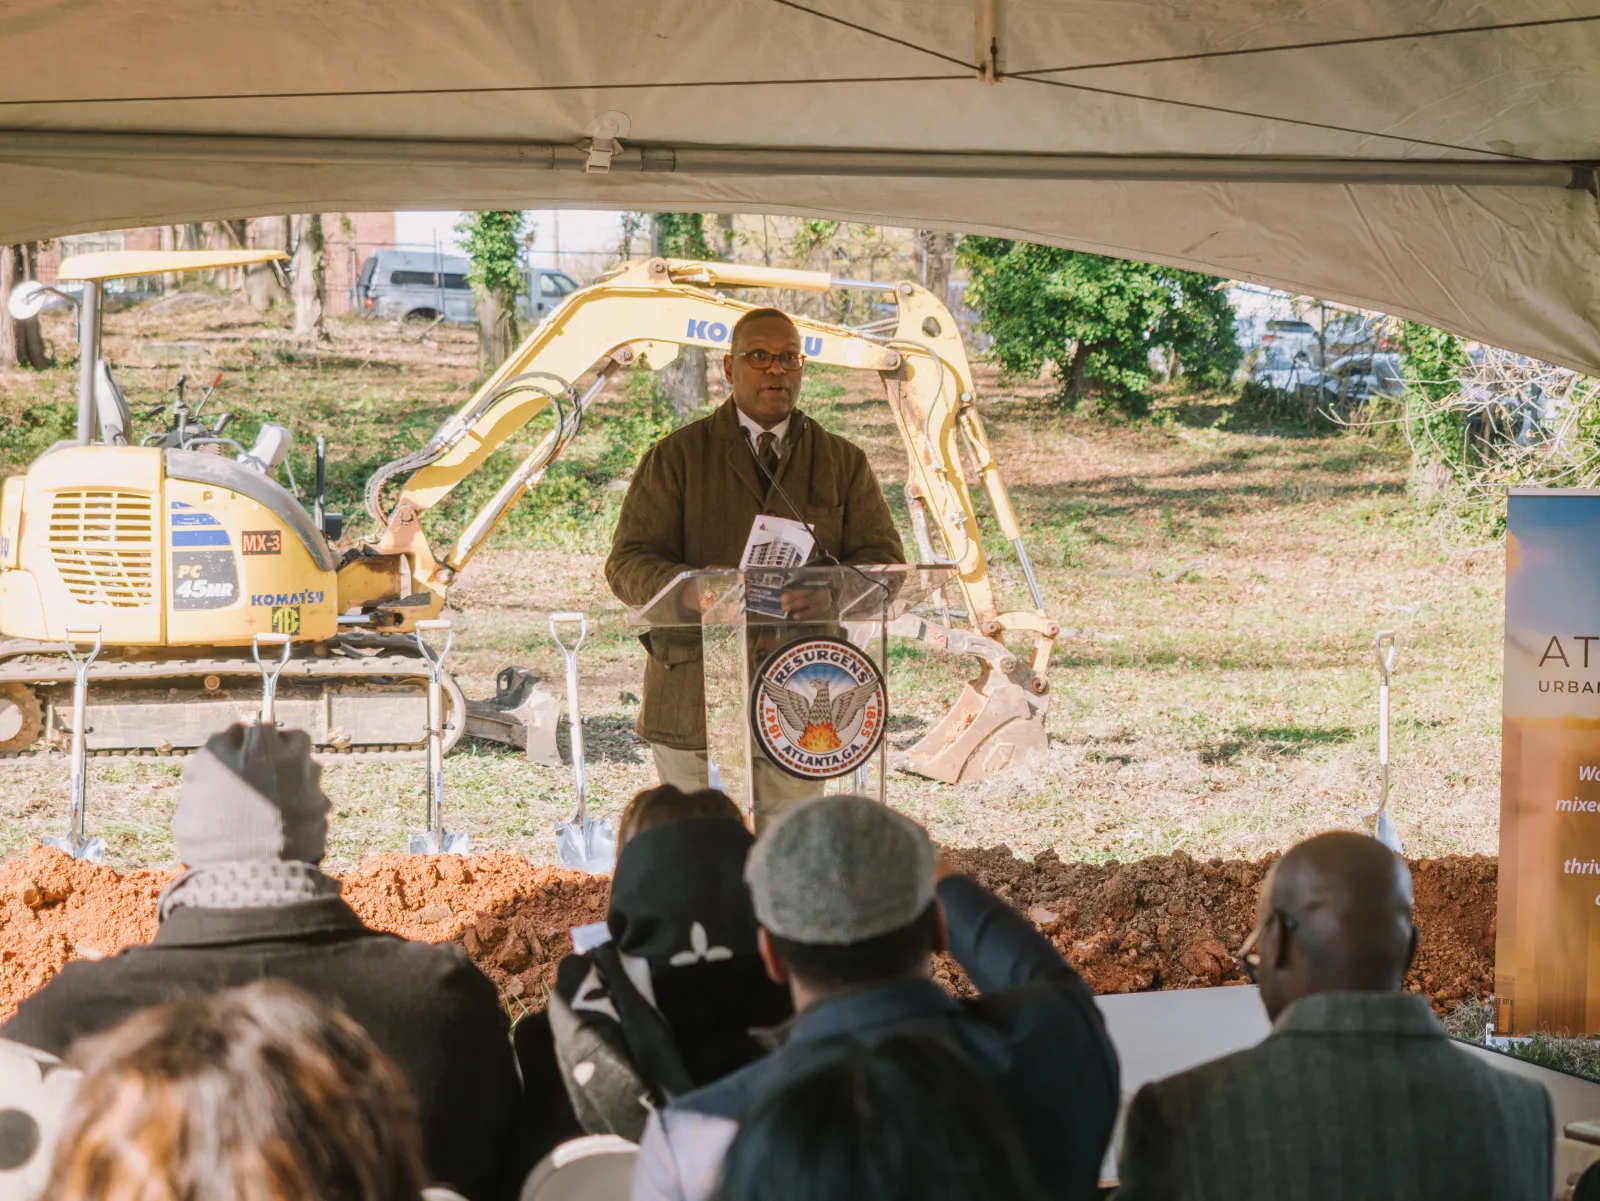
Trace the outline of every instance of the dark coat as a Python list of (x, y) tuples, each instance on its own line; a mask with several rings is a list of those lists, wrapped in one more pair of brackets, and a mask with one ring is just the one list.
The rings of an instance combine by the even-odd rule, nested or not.
[(1143, 1087), (1132, 1102), (1123, 1140), (1117, 1201), (1459, 1201), (1463, 1198), (1493, 1198), (1497, 1201), (1543, 1201), (1552, 1196), (1553, 1113), (1549, 1096), (1539, 1084), (1507, 1074), (1451, 1043), (1422, 997), (1397, 993), (1345, 992), (1310, 995), (1287, 1007), (1263, 1043)]
[(457, 945), (416, 943), (368, 929), (341, 898), (328, 898), (278, 908), (225, 910), (178, 908), (161, 925), (153, 942), (96, 962), (73, 962), (23, 1004), (0, 1031), (2, 1037), (60, 1055), (79, 1036), (106, 1030), (134, 1012), (186, 993), (208, 993), (265, 979), (284, 980), (336, 1004), (363, 1027), (411, 1083), (421, 1118), (424, 1163), (433, 1179), (479, 1201), (514, 1195), (527, 1165), (521, 1162), (521, 1091), (510, 1046), (508, 1020), (494, 987)]
[(693, 1092), (651, 1118), (643, 1140), (633, 1186), (632, 1201), (701, 1201), (711, 1195), (723, 1156), (746, 1109), (788, 1069), (794, 1051), (823, 1038), (853, 1037), (866, 1042), (907, 1031), (939, 1038), (965, 1054), (1005, 1104), (1045, 1195), (1058, 1201), (1088, 1201), (1099, 1196), (1098, 1180), (1118, 1109), (1119, 1071), (1115, 1053), (1089, 989), (1043, 935), (1011, 908), (970, 879), (954, 875), (937, 888), (947, 918), (951, 952), (983, 994), (976, 999), (957, 1001), (930, 979), (907, 980), (861, 990), (811, 1006), (792, 1021), (784, 1048), (711, 1086)]
[[(735, 408), (731, 399), (710, 415), (664, 437), (641, 460), (626, 494), (604, 573), (613, 592), (625, 605), (640, 607), (679, 573), (714, 565), (737, 566), (755, 518), (765, 515), (794, 518), (783, 498), (768, 489), (740, 432)], [(776, 479), (816, 532), (819, 547), (847, 564), (904, 563), (903, 547), (882, 490), (862, 449), (827, 431), (797, 409), (792, 414)], [(649, 653), (637, 731), (646, 741), (683, 749), (706, 747), (703, 671), (699, 630), (652, 631), (646, 642)]]

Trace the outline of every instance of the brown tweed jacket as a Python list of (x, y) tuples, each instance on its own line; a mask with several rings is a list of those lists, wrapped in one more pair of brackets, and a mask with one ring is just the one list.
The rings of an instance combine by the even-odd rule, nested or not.
[[(642, 605), (680, 572), (714, 565), (737, 566), (754, 519), (760, 515), (793, 516), (775, 489), (770, 493), (740, 432), (731, 399), (710, 415), (666, 436), (645, 454), (630, 483), (604, 572), (614, 594), (628, 606)], [(796, 408), (792, 416), (776, 478), (816, 531), (819, 546), (847, 564), (904, 563), (904, 550), (882, 490), (862, 449), (827, 431)], [(705, 748), (704, 683), (698, 631), (655, 631), (642, 639), (649, 653), (637, 731), (647, 741), (684, 749)]]

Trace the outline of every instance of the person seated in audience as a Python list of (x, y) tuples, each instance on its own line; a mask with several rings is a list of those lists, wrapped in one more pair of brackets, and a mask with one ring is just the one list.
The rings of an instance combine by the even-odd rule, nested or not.
[[(650, 1112), (759, 1058), (765, 1049), (750, 1031), (779, 1024), (793, 1014), (788, 990), (768, 979), (757, 950), (755, 919), (743, 880), (744, 865), (753, 841), (734, 802), (714, 789), (686, 794), (667, 784), (638, 794), (623, 813), (606, 923), (610, 940), (561, 962), (546, 1021), (534, 1016), (518, 1023), (515, 1037), (531, 1099), (548, 1092), (553, 1066), (572, 1104), (577, 1132), (614, 1133), (637, 1142)], [(561, 1135), (554, 1130), (534, 1138), (536, 1151), (547, 1150)]]
[(141, 1010), (110, 1030), (82, 1040), (68, 1055), (84, 1075), (56, 1145), (46, 1196), (53, 1201), (119, 1201), (136, 1198), (206, 1201), (421, 1201), (424, 1181), (416, 1105), (403, 1077), (353, 1020), (286, 983), (266, 981)]
[(899, 1033), (865, 1046), (851, 1038), (810, 1043), (766, 1093), (751, 1105), (724, 1159), (716, 1201), (1037, 1201), (1042, 1196), (1005, 1107), (965, 1057), (937, 1038)]
[(20, 1006), (0, 1036), (59, 1055), (78, 1037), (107, 1029), (135, 1011), (187, 994), (213, 992), (263, 978), (283, 979), (338, 1004), (370, 1034), (410, 1083), (420, 1108), (423, 1160), (433, 1177), (478, 1201), (511, 1195), (529, 1165), (522, 1141), (522, 1094), (509, 1037), (509, 1023), (495, 988), (458, 945), (416, 943), (369, 929), (341, 898), (339, 883), (316, 867), (324, 856), (329, 806), (306, 733), (240, 723), (212, 737), (187, 766), (172, 829), (185, 869), (158, 897), (159, 926), (153, 942), (100, 961), (74, 961)]
[[(833, 796), (807, 802), (789, 811), (754, 845), (745, 870), (759, 929), (758, 946), (772, 978), (789, 986), (796, 1012), (781, 1050), (707, 1087), (691, 1093), (649, 1118), (631, 1188), (635, 1201), (698, 1201), (711, 1195), (725, 1153), (757, 1094), (788, 1075), (817, 1040), (848, 1036), (865, 1047), (894, 1034), (919, 1033), (943, 1040), (960, 1052), (991, 1085), (1016, 1128), (1030, 1168), (1049, 1198), (1071, 1201), (1096, 1197), (1101, 1164), (1119, 1104), (1118, 1062), (1087, 986), (1033, 925), (975, 882), (936, 864), (936, 851), (922, 828), (882, 804), (859, 797)], [(983, 995), (959, 1002), (931, 978), (932, 956), (948, 948)]]
[(1258, 1201), (1457, 1201), (1464, 1197), (1541, 1201), (1552, 1196), (1553, 1112), (1541, 1085), (1503, 1072), (1451, 1043), (1423, 996), (1400, 991), (1416, 945), (1410, 876), (1403, 859), (1366, 835), (1334, 831), (1298, 844), (1277, 861), (1261, 887), (1257, 925), (1238, 955), (1256, 982), (1274, 1030), (1262, 1043), (1139, 1089), (1127, 1116), (1120, 1163), (1119, 1201), (1155, 1199)]

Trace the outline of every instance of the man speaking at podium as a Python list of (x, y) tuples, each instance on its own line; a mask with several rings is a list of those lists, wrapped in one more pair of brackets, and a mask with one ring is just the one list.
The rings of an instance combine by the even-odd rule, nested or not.
[[(735, 324), (723, 367), (732, 398), (709, 416), (667, 435), (644, 455), (628, 488), (604, 573), (615, 596), (633, 608), (643, 604), (682, 571), (738, 565), (756, 518), (770, 516), (804, 521), (817, 538), (812, 562), (826, 554), (847, 565), (904, 563), (903, 548), (880, 486), (862, 449), (827, 431), (797, 409), (805, 362), (800, 334), (786, 313), (770, 308), (749, 311)], [(636, 732), (650, 744), (660, 781), (688, 791), (706, 787), (708, 776), (701, 632), (656, 629), (642, 637), (649, 654)], [(752, 788), (757, 833), (794, 803), (821, 794), (822, 783), (791, 777), (756, 751)], [(786, 616), (797, 621), (814, 615), (803, 594), (785, 593)]]

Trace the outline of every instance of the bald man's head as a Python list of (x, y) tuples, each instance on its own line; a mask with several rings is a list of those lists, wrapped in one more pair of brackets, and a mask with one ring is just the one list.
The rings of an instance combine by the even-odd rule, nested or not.
[(1398, 991), (1414, 950), (1411, 877), (1403, 860), (1373, 838), (1350, 832), (1330, 832), (1300, 843), (1283, 856), (1263, 883), (1260, 911), (1261, 928), (1259, 977), (1263, 1000), (1271, 1017), (1298, 997), (1326, 991)]

